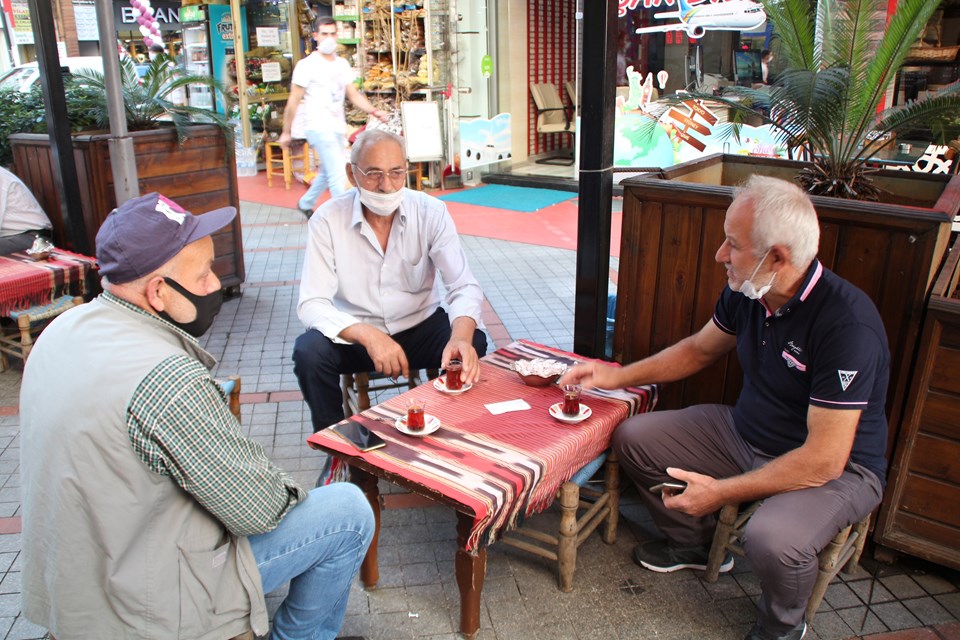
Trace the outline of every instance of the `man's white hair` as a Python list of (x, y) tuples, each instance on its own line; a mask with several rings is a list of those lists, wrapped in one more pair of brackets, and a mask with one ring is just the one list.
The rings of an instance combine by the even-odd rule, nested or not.
[(390, 140), (398, 145), (405, 156), (405, 142), (402, 137), (384, 129), (370, 129), (358, 135), (352, 147), (350, 160), (352, 164), (357, 165), (366, 148), (384, 140)]
[(789, 248), (793, 266), (802, 270), (807, 268), (816, 256), (818, 251), (820, 230), (817, 215), (808, 194), (795, 184), (781, 179), (758, 175), (754, 175), (735, 191), (735, 198), (745, 200), (751, 207), (754, 217), (751, 241), (758, 258), (776, 244)]

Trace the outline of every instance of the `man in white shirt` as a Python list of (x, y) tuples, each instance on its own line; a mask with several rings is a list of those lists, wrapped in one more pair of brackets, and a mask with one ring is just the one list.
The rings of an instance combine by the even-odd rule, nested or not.
[(29, 189), (16, 175), (0, 167), (0, 256), (30, 248), (37, 234), (49, 237), (52, 226), (49, 219)]
[(329, 187), (333, 198), (348, 190), (344, 168), (345, 130), (344, 97), (370, 115), (385, 121), (387, 113), (377, 109), (362, 95), (354, 84), (356, 74), (346, 60), (337, 56), (337, 25), (331, 16), (321, 16), (315, 21), (313, 36), (317, 43), (317, 50), (298, 62), (293, 71), (290, 95), (284, 110), (284, 123), (279, 142), (282, 147), (287, 148), (292, 138), (291, 131), (299, 106), (303, 101), (306, 111), (306, 139), (319, 157), (321, 166), (309, 189), (299, 200), (298, 207), (308, 218), (313, 214), (317, 198)]
[[(343, 419), (342, 397), (338, 381), (341, 373), (376, 371), (393, 378), (424, 368), (446, 367), (451, 359), (461, 359), (463, 384), (475, 383), (479, 375), (479, 358), (486, 353), (486, 336), (479, 326), (483, 294), (469, 267), (453, 222), (444, 204), (434, 197), (404, 188), (407, 172), (403, 139), (382, 129), (362, 133), (355, 141), (346, 174), (357, 188), (324, 203), (311, 219), (297, 312), (307, 331), (296, 340), (293, 358), (299, 384), (311, 412), (315, 432)], [(445, 289), (448, 314), (442, 307), (437, 278), (438, 270)]]

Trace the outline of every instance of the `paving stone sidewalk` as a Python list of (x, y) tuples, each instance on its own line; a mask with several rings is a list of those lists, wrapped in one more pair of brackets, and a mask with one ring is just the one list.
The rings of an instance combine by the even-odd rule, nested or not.
[[(715, 584), (704, 583), (702, 572), (688, 570), (660, 575), (636, 567), (630, 559), (633, 545), (658, 535), (632, 490), (623, 495), (619, 534), (615, 545), (605, 545), (596, 533), (580, 549), (573, 593), (559, 592), (554, 571), (546, 561), (501, 544), (489, 548), (478, 640), (626, 640), (631, 639), (740, 640), (753, 623), (760, 589), (756, 578), (743, 561)], [(241, 296), (227, 301), (203, 343), (220, 360), (214, 373), (242, 375), (244, 429), (303, 484), (311, 487), (325, 458), (303, 444), (311, 430), (308, 411), (300, 396), (290, 358), (295, 338), (302, 331), (295, 310), (306, 229), (302, 215), (295, 210), (243, 202), (242, 209), (247, 277)], [(385, 505), (380, 540), (380, 584), (371, 592), (354, 585), (342, 634), (389, 640), (408, 639), (443, 640), (459, 638), (459, 594), (454, 580), (455, 518), (449, 509), (430, 505), (381, 482)], [(806, 638), (837, 639), (896, 632), (883, 638), (960, 638), (960, 575), (955, 571), (907, 559), (889, 566), (865, 558), (861, 570), (832, 584)], [(469, 261), (488, 298), (490, 346), (521, 337), (567, 349), (572, 348), (575, 254), (571, 251), (477, 237), (463, 237)], [(0, 374), (0, 640), (42, 639), (46, 633), (20, 616), (19, 517), (19, 423), (17, 412), (20, 365)], [(556, 527), (559, 515), (549, 510), (528, 523), (545, 531)], [(273, 609), (283, 597), (283, 591), (267, 596)]]

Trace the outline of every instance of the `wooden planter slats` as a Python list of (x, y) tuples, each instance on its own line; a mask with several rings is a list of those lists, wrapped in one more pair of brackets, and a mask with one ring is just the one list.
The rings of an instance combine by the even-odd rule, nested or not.
[(960, 238), (955, 243), (933, 287), (918, 352), (916, 369), (908, 396), (906, 411), (890, 469), (889, 483), (877, 529), (877, 539), (885, 545), (960, 570), (960, 427), (960, 287)]
[[(191, 128), (191, 134), (182, 144), (178, 144), (175, 132), (171, 127), (129, 133), (134, 142), (140, 194), (159, 191), (190, 211), (198, 214), (224, 206), (239, 207), (234, 155), (220, 129), (212, 125), (198, 125)], [(116, 205), (110, 159), (109, 134), (76, 134), (72, 137), (81, 193), (81, 205), (90, 247), (95, 247), (95, 236), (103, 220)], [(53, 181), (53, 164), (48, 136), (36, 134), (15, 134), (10, 137), (16, 173), (31, 189), (52, 220), (55, 245), (71, 248), (70, 240), (66, 235), (60, 212), (59, 194)], [(245, 279), (240, 216), (229, 226), (213, 235), (217, 257), (213, 267), (225, 288), (237, 288)]]

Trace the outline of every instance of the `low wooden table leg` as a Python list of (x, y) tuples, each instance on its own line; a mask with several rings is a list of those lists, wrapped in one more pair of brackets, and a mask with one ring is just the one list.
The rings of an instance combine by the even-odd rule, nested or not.
[(379, 491), (376, 477), (356, 467), (350, 467), (350, 477), (352, 482), (362, 489), (368, 500), (374, 513), (375, 523), (375, 531), (369, 549), (360, 567), (360, 579), (366, 589), (371, 589), (375, 588), (379, 580), (378, 553), (378, 543), (381, 524), (381, 511), (379, 499)]
[(473, 522), (473, 516), (457, 512), (457, 539), (458, 547), (455, 560), (455, 574), (460, 593), (460, 632), (469, 639), (473, 639), (480, 627), (480, 598), (485, 577), (486, 557), (486, 548), (480, 548), (475, 555), (466, 552), (466, 545)]

